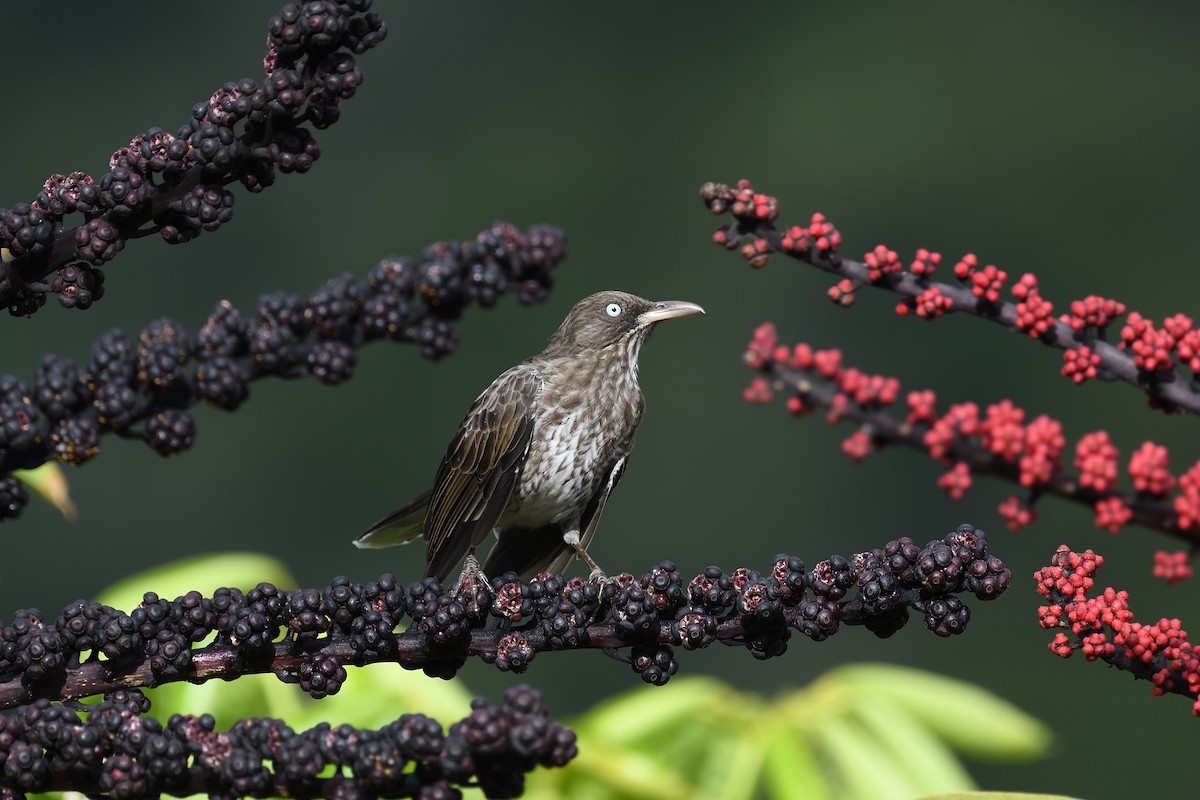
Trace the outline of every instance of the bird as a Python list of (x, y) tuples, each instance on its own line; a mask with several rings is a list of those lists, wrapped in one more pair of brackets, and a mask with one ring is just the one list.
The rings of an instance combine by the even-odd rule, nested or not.
[[(543, 351), (500, 374), (474, 401), (450, 443), (430, 489), (372, 525), (353, 542), (359, 548), (380, 548), (409, 542), (423, 535), (426, 542), (426, 575), (444, 582), (458, 564), (463, 563), (456, 590), (475, 580), (488, 587), (487, 575), (512, 571), (525, 578), (544, 571), (562, 573), (576, 555), (591, 569), (589, 580), (599, 583), (607, 578), (588, 552), (606, 503), (624, 473), (646, 405), (637, 375), (641, 347), (659, 322), (705, 312), (691, 301), (650, 301), (626, 292), (604, 291), (583, 298), (571, 309)], [(481, 569), (474, 551), (493, 531), (497, 539)]]

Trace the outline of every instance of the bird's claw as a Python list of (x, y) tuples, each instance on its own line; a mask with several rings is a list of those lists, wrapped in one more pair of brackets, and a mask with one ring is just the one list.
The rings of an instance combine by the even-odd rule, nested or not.
[(607, 585), (614, 583), (615, 579), (611, 578), (602, 570), (598, 566), (591, 571), (588, 579), (591, 584), (599, 588), (602, 588)]
[(469, 554), (465, 560), (463, 568), (455, 585), (450, 592), (451, 597), (465, 596), (466, 601), (471, 604), (475, 604), (478, 593), (481, 588), (488, 597), (488, 604), (495, 597), (490, 581), (482, 569), (478, 561), (473, 554)]

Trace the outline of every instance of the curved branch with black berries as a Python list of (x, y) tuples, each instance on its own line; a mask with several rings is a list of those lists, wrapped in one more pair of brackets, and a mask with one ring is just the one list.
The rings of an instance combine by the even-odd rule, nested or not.
[[(274, 185), (276, 173), (305, 173), (321, 153), (309, 127), (322, 130), (339, 121), (341, 104), (354, 96), (364, 77), (355, 57), (380, 44), (388, 31), (380, 14), (369, 11), (370, 1), (287, 4), (269, 20), (263, 78), (228, 82), (192, 109), (189, 119), (173, 134), (157, 127), (146, 130), (110, 157), (110, 171), (97, 178), (82, 172), (51, 175), (32, 201), (0, 210), (0, 303), (15, 316), (28, 316), (44, 305), (47, 293), (55, 293), (66, 308), (88, 308), (104, 293), (104, 275), (98, 268), (114, 259), (128, 241), (155, 233), (171, 244), (187, 243), (204, 231), (214, 231), (231, 219), (235, 195), (225, 187), (236, 182), (253, 194)], [(68, 229), (67, 217), (82, 214), (83, 224)]]
[(195, 591), (169, 601), (150, 592), (131, 613), (77, 600), (51, 621), (35, 609), (18, 611), (0, 639), (0, 709), (44, 699), (72, 699), (112, 690), (269, 672), (319, 698), (337, 692), (347, 677), (345, 666), (391, 661), (442, 679), (451, 677), (473, 656), (506, 671), (523, 672), (539, 652), (593, 648), (626, 662), (648, 683), (662, 685), (678, 670), (672, 645), (691, 650), (719, 643), (745, 647), (758, 660), (784, 654), (793, 629), (818, 642), (836, 634), (842, 625), (861, 625), (882, 639), (900, 631), (915, 610), (929, 629), (942, 638), (964, 632), (971, 610), (958, 595), (969, 592), (985, 602), (1001, 595), (1012, 582), (1008, 568), (989, 552), (985, 533), (964, 525), (920, 548), (907, 536), (847, 558), (832, 556), (808, 570), (799, 558), (778, 555), (765, 574), (744, 568), (727, 573), (713, 566), (686, 582), (674, 564), (665, 560), (638, 579), (626, 573), (600, 585), (543, 573), (523, 583), (510, 571), (470, 594), (447, 592), (434, 577), (402, 587), (391, 574), (363, 585), (338, 577), (322, 593), (314, 589), (285, 591), (265, 582), (246, 592), (224, 587), (208, 598)]
[[(458, 337), (451, 323), (469, 306), (490, 307), (506, 292), (515, 292), (523, 305), (546, 299), (553, 281), (552, 272), (565, 255), (565, 237), (559, 229), (537, 224), (524, 232), (499, 221), (467, 242), (438, 242), (426, 248), (419, 259), (387, 258), (372, 269), (364, 282), (348, 274), (333, 278), (306, 298), (282, 292), (263, 295), (251, 317), (222, 300), (193, 337), (175, 320), (158, 319), (132, 339), (116, 328), (98, 339), (84, 368), (69, 359), (46, 355), (31, 387), (13, 375), (0, 376), (0, 475), (53, 460), (78, 466), (96, 456), (103, 433), (142, 439), (163, 457), (191, 447), (196, 424), (185, 410), (202, 401), (232, 412), (247, 399), (251, 382), (264, 377), (310, 375), (327, 385), (337, 385), (352, 377), (359, 348), (372, 341), (408, 342), (418, 345), (423, 356), (436, 359), (453, 352)], [(17, 516), (29, 498), (17, 479), (0, 476), (0, 520)]]
[[(796, 416), (824, 407), (828, 422), (852, 422), (860, 427), (843, 442), (843, 450), (856, 461), (891, 443), (917, 448), (950, 468), (936, 481), (953, 499), (960, 499), (971, 486), (973, 473), (991, 474), (1020, 485), (1024, 495), (1011, 495), (997, 510), (1014, 531), (1036, 519), (1035, 502), (1049, 494), (1081, 502), (1093, 508), (1096, 526), (1116, 533), (1131, 521), (1187, 542), (1187, 551), (1156, 553), (1155, 575), (1173, 583), (1192, 575), (1190, 561), (1200, 546), (1200, 459), (1178, 476), (1168, 470), (1168, 448), (1146, 440), (1130, 456), (1125, 470), (1133, 490), (1118, 489), (1120, 451), (1104, 429), (1087, 433), (1074, 443), (1074, 474), (1063, 467), (1067, 442), (1061, 422), (1046, 415), (1032, 416), (1006, 398), (983, 408), (973, 402), (959, 402), (939, 415), (933, 390), (908, 391), (904, 419), (889, 410), (901, 396), (900, 382), (892, 377), (868, 374), (844, 364), (841, 349), (780, 344), (774, 324), (765, 323), (755, 331), (744, 358), (759, 374), (744, 391), (746, 401), (765, 404), (777, 393), (788, 394), (787, 409)], [(1039, 296), (1035, 276), (1026, 273), (1011, 289), (1015, 303), (1000, 299), (1008, 274), (967, 254), (953, 268), (958, 285), (936, 282), (930, 278), (943, 258), (936, 252), (919, 249), (906, 272), (898, 255), (881, 244), (858, 262), (840, 256), (841, 234), (822, 214), (814, 214), (809, 225), (777, 229), (778, 201), (741, 180), (735, 187), (710, 182), (701, 188), (701, 198), (714, 213), (733, 215), (737, 225), (718, 227), (713, 240), (724, 248), (737, 249), (755, 267), (763, 267), (776, 252), (842, 277), (827, 293), (836, 304), (849, 307), (861, 285), (891, 290), (905, 296), (896, 312), (933, 319), (949, 311), (961, 311), (1002, 324), (1064, 350), (1063, 373), (1078, 384), (1093, 378), (1122, 379), (1146, 391), (1154, 408), (1200, 410), (1200, 387), (1194, 378), (1200, 367), (1200, 330), (1182, 313), (1165, 319), (1159, 329), (1135, 311), (1127, 315), (1118, 347), (1104, 343), (1105, 332), (1126, 310), (1123, 303), (1094, 296), (1070, 303), (1070, 312), (1054, 320), (1052, 304)]]

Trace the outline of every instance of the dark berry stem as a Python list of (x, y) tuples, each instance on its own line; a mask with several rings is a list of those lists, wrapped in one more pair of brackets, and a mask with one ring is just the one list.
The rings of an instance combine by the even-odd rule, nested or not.
[[(1008, 568), (988, 551), (985, 534), (966, 524), (921, 548), (905, 537), (848, 558), (833, 556), (808, 569), (798, 557), (778, 555), (765, 574), (744, 568), (728, 573), (712, 566), (687, 582), (671, 561), (661, 562), (638, 579), (626, 572), (601, 585), (544, 573), (522, 583), (512, 572), (496, 577), (489, 588), (450, 593), (431, 577), (402, 589), (391, 574), (364, 585), (337, 578), (324, 590), (281, 590), (264, 582), (247, 592), (225, 588), (206, 598), (196, 592), (168, 601), (150, 593), (129, 613), (82, 600), (67, 606), (53, 623), (35, 609), (18, 610), (0, 638), (0, 708), (183, 680), (198, 682), (269, 672), (319, 698), (337, 692), (347, 677), (346, 666), (390, 661), (448, 679), (473, 656), (504, 671), (523, 672), (540, 652), (596, 648), (611, 654), (631, 647), (628, 659), (645, 682), (663, 684), (677, 669), (673, 646), (694, 650), (720, 642), (745, 647), (759, 660), (783, 654), (793, 630), (819, 642), (837, 633), (841, 625), (861, 625), (883, 639), (906, 625), (912, 610), (923, 616), (925, 626), (942, 638), (964, 632), (971, 613), (958, 594), (971, 593), (984, 602), (1003, 594), (1012, 580)], [(215, 643), (193, 649), (215, 631)]]

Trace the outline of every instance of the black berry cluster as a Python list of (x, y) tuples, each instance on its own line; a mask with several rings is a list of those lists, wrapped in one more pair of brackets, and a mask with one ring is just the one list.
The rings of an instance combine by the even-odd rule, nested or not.
[[(164, 318), (152, 322), (132, 339), (116, 328), (97, 339), (85, 367), (54, 355), (45, 356), (31, 387), (13, 376), (0, 376), (0, 472), (32, 467), (51, 459), (74, 465), (84, 464), (99, 452), (101, 433), (112, 431), (142, 439), (164, 457), (184, 451), (194, 443), (197, 426), (186, 409), (201, 401), (226, 410), (235, 410), (249, 397), (249, 383), (267, 375), (291, 376), (310, 374), (324, 384), (337, 385), (353, 377), (358, 348), (370, 340), (413, 341), (428, 358), (439, 358), (452, 352), (458, 338), (451, 324), (469, 304), (488, 304), (476, 293), (449, 287), (466, 285), (470, 270), (487, 261), (502, 273), (497, 291), (517, 289), (525, 300), (543, 299), (552, 282), (551, 271), (565, 254), (562, 231), (537, 225), (522, 233), (507, 223), (496, 223), (468, 243), (442, 242), (428, 248), (421, 259), (386, 258), (371, 270), (365, 281), (346, 274), (333, 278), (306, 297), (277, 291), (261, 297), (251, 317), (222, 300), (193, 334), (176, 321)], [(0, 520), (18, 515), (24, 494), (0, 486)], [(79, 269), (72, 273), (82, 299), (85, 275), (98, 270)], [(527, 294), (520, 287), (531, 280), (543, 290)], [(435, 266), (441, 284), (430, 283), (428, 277)]]
[[(226, 186), (238, 181), (251, 193), (274, 185), (276, 173), (307, 172), (320, 155), (319, 145), (306, 125), (322, 130), (338, 120), (341, 103), (353, 97), (364, 77), (355, 57), (382, 42), (388, 29), (368, 0), (329, 1), (287, 5), (270, 20), (263, 77), (225, 83), (206, 100), (195, 104), (187, 121), (173, 132), (155, 127), (140, 133), (110, 156), (108, 172), (95, 177), (81, 172), (51, 175), (33, 199), (0, 210), (0, 247), (7, 253), (0, 266), (0, 301), (13, 315), (26, 316), (38, 310), (53, 293), (64, 307), (87, 309), (104, 294), (104, 274), (96, 268), (112, 260), (131, 239), (155, 232), (172, 245), (187, 242), (204, 232), (213, 232), (232, 218), (235, 195)], [(83, 222), (68, 228), (68, 216), (81, 213)]]
[(911, 608), (924, 615), (926, 626), (941, 637), (963, 632), (970, 610), (954, 593), (969, 591), (983, 601), (996, 597), (1010, 585), (1011, 573), (997, 557), (988, 555), (984, 533), (967, 524), (921, 548), (905, 537), (847, 559), (836, 555), (807, 570), (801, 559), (780, 554), (766, 574), (743, 568), (730, 573), (711, 566), (685, 584), (674, 563), (665, 560), (638, 579), (628, 574), (617, 575), (600, 589), (575, 578), (565, 582), (560, 576), (543, 574), (524, 584), (511, 573), (493, 579), (492, 613), (507, 626), (495, 653), (483, 655), (503, 670), (523, 671), (538, 651), (593, 646), (611, 648), (634, 644), (630, 664), (648, 682), (661, 685), (677, 670), (670, 645), (698, 650), (719, 640), (745, 646), (755, 658), (764, 659), (783, 654), (793, 629), (819, 642), (836, 633), (842, 624), (862, 625), (880, 637), (891, 636), (907, 623)]
[(712, 566), (687, 582), (672, 561), (662, 561), (639, 578), (623, 573), (598, 585), (543, 572), (524, 582), (511, 572), (493, 578), (490, 584), (448, 588), (432, 577), (402, 587), (391, 574), (361, 585), (341, 576), (320, 592), (312, 589), (285, 591), (265, 582), (245, 592), (223, 587), (207, 598), (196, 591), (170, 601), (151, 593), (130, 614), (95, 603), (75, 601), (52, 621), (35, 609), (20, 610), (0, 632), (0, 707), (32, 690), (56, 685), (64, 698), (105, 689), (107, 660), (122, 660), (123, 675), (136, 671), (148, 684), (194, 676), (195, 643), (217, 633), (202, 655), (209, 675), (217, 668), (224, 677), (267, 669), (318, 698), (336, 693), (346, 679), (345, 667), (390, 660), (436, 677), (451, 678), (473, 654), (505, 671), (523, 672), (540, 651), (597, 647), (631, 664), (646, 682), (664, 684), (677, 669), (672, 648), (697, 649), (719, 642), (746, 647), (756, 659), (783, 655), (794, 630), (818, 642), (836, 634), (842, 625), (862, 625), (881, 638), (897, 633), (915, 610), (933, 632), (942, 637), (964, 632), (971, 612), (958, 595), (969, 591), (981, 600), (992, 600), (1008, 588), (1012, 575), (999, 559), (988, 553), (984, 532), (967, 525), (920, 548), (905, 537), (847, 559), (836, 555), (808, 569), (798, 557), (778, 555), (766, 573), (744, 568), (729, 573)]
[(151, 703), (137, 689), (108, 692), (97, 704), (68, 706), (41, 698), (0, 721), (0, 793), (7, 798), (24, 798), (28, 793), (69, 790), (121, 799), (202, 793), (215, 797), (359, 798), (384, 796), (462, 798), (461, 787), (476, 785), (487, 798), (515, 797), (523, 792), (525, 775), (537, 767), (562, 767), (577, 754), (575, 734), (551, 719), (539, 693), (525, 685), (508, 689), (500, 706), (479, 697), (471, 703), (471, 713), (445, 730), (439, 722), (420, 714), (406, 714), (377, 730), (325, 724), (297, 732), (276, 718), (243, 719), (222, 732), (211, 715), (173, 715), (165, 724), (147, 714)]

